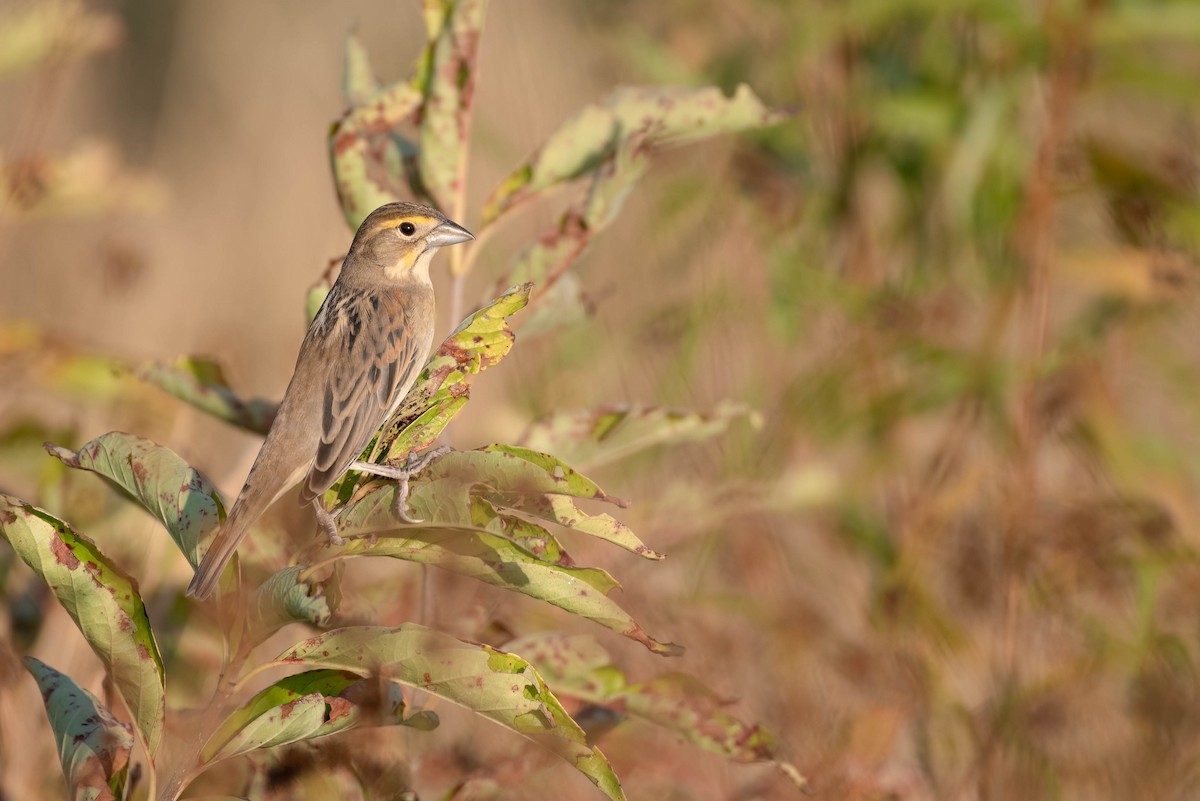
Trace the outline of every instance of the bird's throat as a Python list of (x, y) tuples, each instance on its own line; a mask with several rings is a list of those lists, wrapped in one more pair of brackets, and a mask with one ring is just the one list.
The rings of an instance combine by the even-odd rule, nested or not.
[(414, 279), (426, 284), (430, 283), (429, 269), (431, 261), (436, 249), (428, 248), (418, 255), (415, 260), (408, 258), (402, 259), (395, 264), (385, 269), (385, 276), (394, 281), (410, 281)]

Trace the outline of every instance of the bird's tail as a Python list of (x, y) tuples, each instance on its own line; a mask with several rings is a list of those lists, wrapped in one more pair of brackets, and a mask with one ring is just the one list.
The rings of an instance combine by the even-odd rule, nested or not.
[(225, 568), (248, 531), (249, 526), (258, 515), (246, 515), (247, 505), (244, 498), (239, 498), (202, 559), (188, 588), (186, 594), (200, 600), (206, 599), (214, 592)]

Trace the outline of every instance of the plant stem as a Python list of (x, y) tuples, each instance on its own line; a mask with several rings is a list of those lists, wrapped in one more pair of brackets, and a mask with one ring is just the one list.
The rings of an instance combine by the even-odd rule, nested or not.
[[(208, 766), (201, 761), (201, 750), (225, 715), (229, 700), (239, 692), (245, 679), (237, 678), (253, 647), (249, 644), (242, 607), (237, 604), (234, 628), (237, 644), (234, 652), (222, 670), (216, 686), (197, 725), (189, 729), (184, 750), (179, 754), (172, 774), (157, 796), (157, 801), (175, 801), (183, 790)], [(260, 672), (256, 667), (250, 675)]]

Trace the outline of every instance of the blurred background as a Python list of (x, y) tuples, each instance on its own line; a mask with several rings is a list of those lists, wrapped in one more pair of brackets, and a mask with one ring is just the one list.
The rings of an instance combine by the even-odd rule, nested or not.
[[(558, 412), (636, 404), (702, 412), (718, 422), (705, 441), (650, 451), (592, 472), (606, 490), (634, 502), (621, 518), (669, 560), (654, 565), (580, 548), (624, 582), (620, 603), (656, 635), (687, 645), (687, 655), (669, 663), (597, 633), (631, 677), (686, 669), (732, 701), (731, 714), (767, 726), (823, 799), (1193, 798), (1200, 783), (1200, 567), (1196, 559), (1200, 343), (1196, 339), (1197, 168), (1200, 5), (1136, 0), (753, 0), (745, 3), (503, 0), (492, 4), (482, 44), (469, 180), (468, 228), (494, 185), (578, 108), (622, 84), (751, 85), (767, 104), (795, 112), (789, 121), (761, 132), (656, 153), (651, 173), (577, 269), (593, 314), (567, 327), (523, 335), (505, 363), (481, 377), (449, 437), (459, 448), (519, 439), (533, 422)], [(168, 445), (233, 496), (259, 442), (113, 372), (110, 362), (215, 355), (243, 397), (279, 397), (304, 331), (304, 292), (350, 243), (327, 166), (326, 131), (343, 109), (340, 87), (343, 36), (355, 24), (383, 81), (407, 75), (424, 39), (417, 2), (6, 0), (0, 21), (0, 490), (33, 500), (132, 555), (138, 581), (177, 595), (188, 569), (154, 524), (85, 475), (65, 479), (40, 442), (74, 446), (116, 428)], [(7, 582), (0, 698), (5, 791), (40, 786), (54, 747), (35, 692), (14, 655), (34, 648), (57, 668), (100, 681), (99, 669), (67, 619), (22, 582)], [(727, 764), (649, 727), (618, 727), (601, 743), (633, 799), (793, 798), (796, 791), (771, 767)], [(525, 600), (455, 582), (438, 615), (461, 637), (576, 625)], [(529, 747), (472, 734), (466, 717), (421, 775), (430, 799), (467, 777), (506, 778), (499, 762)], [(559, 209), (532, 205), (488, 245), (469, 280), (467, 298), (486, 300), (525, 239), (553, 225)], [(728, 401), (746, 403), (756, 414), (728, 414)], [(504, 797), (545, 797), (514, 785)]]

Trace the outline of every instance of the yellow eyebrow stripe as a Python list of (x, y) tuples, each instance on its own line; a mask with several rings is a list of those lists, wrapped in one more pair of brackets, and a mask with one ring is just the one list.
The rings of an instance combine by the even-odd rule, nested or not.
[(405, 221), (409, 221), (419, 225), (438, 222), (437, 218), (428, 215), (414, 214), (410, 214), (401, 216), (383, 219), (372, 225), (368, 232), (368, 237), (373, 236), (384, 230), (395, 228), (401, 223)]

